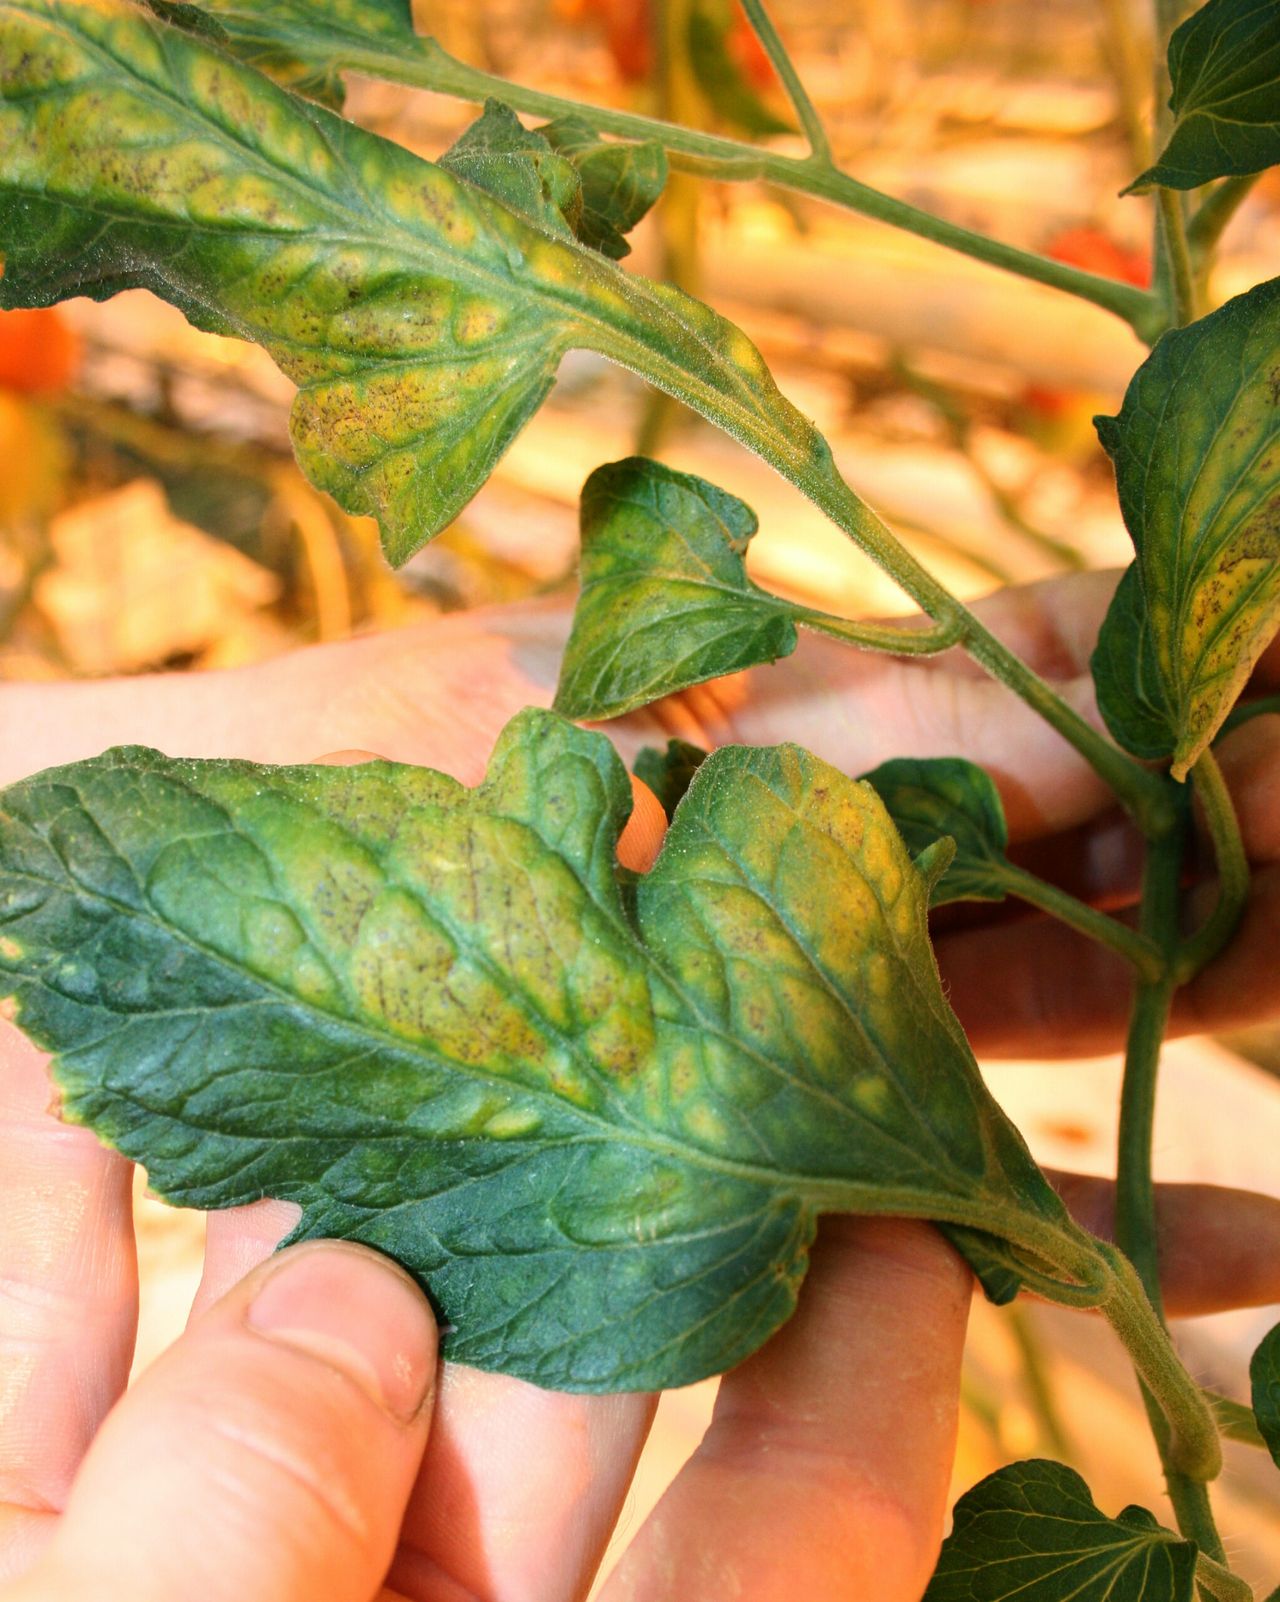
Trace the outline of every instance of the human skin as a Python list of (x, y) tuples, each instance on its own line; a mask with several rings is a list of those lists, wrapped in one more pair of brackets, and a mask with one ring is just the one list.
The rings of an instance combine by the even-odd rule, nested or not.
[[(130, 1164), (52, 1117), (45, 1063), (10, 1027), (2, 1026), (0, 1075), (0, 1602), (148, 1602), (180, 1592), (206, 1601), (319, 1602), (397, 1596), (416, 1602), (559, 1602), (583, 1596), (621, 1509), (654, 1406), (650, 1396), (568, 1397), (477, 1371), (436, 1366), (434, 1325), (421, 1295), (395, 1270), (359, 1247), (312, 1244), (264, 1263), (292, 1218), (277, 1202), (210, 1215), (205, 1270), (188, 1333), (121, 1401), (137, 1321)], [(756, 1356), (725, 1377), (709, 1435), (632, 1543), (605, 1602), (774, 1602), (797, 1595), (917, 1602), (936, 1554), (953, 1451), (969, 1272), (928, 1225), (892, 1220), (825, 1220), (797, 1314)], [(553, 603), (470, 614), (233, 673), (52, 686), (0, 686), (0, 783), (128, 741), (186, 754), (297, 762), (341, 747), (439, 767), (475, 783), (498, 730), (521, 705), (549, 704), (568, 611)], [(994, 772), (1019, 850), (1060, 871), (1069, 849), (1071, 888), (1113, 908), (1133, 901), (1137, 853), (1095, 777), (1058, 737), (960, 658), (917, 664), (855, 654), (811, 635), (788, 662), (700, 688), (609, 727), (625, 754), (674, 732), (705, 745), (795, 739), (856, 774), (891, 755), (965, 754)], [(939, 938), (953, 1001), (980, 1050), (1063, 1056), (1113, 1046), (1123, 1026), (1126, 969), (1054, 925), (994, 911)], [(1262, 717), (1221, 746), (1256, 875), (1243, 932), (1180, 1004), (1184, 1027), (1217, 1027), (1279, 1015), (1272, 963), (1280, 909), (1280, 719)], [(1172, 1314), (1280, 1299), (1280, 1204), (1212, 1187), (1173, 1187), (1160, 1196), (1165, 1297)], [(986, 619), (1093, 717), (1085, 663), (1112, 581), (1092, 575), (992, 598)], [(254, 1327), (251, 1303), (295, 1253), (310, 1254), (279, 1338)], [(651, 863), (662, 829), (656, 802), (642, 795), (619, 853), (639, 870)], [(1109, 1195), (1095, 1183), (1064, 1179), (1064, 1193), (1092, 1227), (1105, 1227)], [(421, 1403), (387, 1412), (378, 1362)], [(1275, 655), (1259, 669), (1259, 689), (1280, 679)], [(371, 1310), (335, 1329), (333, 1308)], [(1006, 976), (992, 1005), (992, 964)]]

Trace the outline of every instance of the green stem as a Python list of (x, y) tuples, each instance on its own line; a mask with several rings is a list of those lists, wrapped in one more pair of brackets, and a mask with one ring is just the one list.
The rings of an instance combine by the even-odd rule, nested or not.
[(1017, 275), (1064, 291), (1117, 315), (1149, 341), (1160, 331), (1164, 314), (1154, 294), (994, 240), (867, 187), (818, 156), (788, 157), (738, 140), (697, 131), (630, 112), (592, 106), (513, 83), (460, 62), (430, 38), (399, 49), (339, 40), (319, 29), (307, 39), (320, 52), (340, 53), (342, 68), (474, 102), (493, 96), (528, 114), (553, 118), (569, 114), (587, 118), (598, 131), (628, 140), (655, 141), (662, 145), (676, 167), (725, 180), (757, 179), (837, 204)]
[(743, 8), (752, 27), (784, 86), (798, 117), (814, 158), (834, 165), (829, 139), (821, 119), (783, 43), (766, 11), (762, 0), (742, 0)]
[(1187, 226), (1187, 238), (1193, 261), (1198, 266), (1208, 258), (1216, 248), (1223, 233), (1261, 176), (1261, 172), (1226, 178), (1214, 188), (1192, 216)]
[(1059, 696), (1043, 679), (997, 638), (907, 551), (829, 465), (826, 469), (803, 471), (792, 476), (798, 487), (843, 530), (934, 620), (958, 625), (957, 643), (994, 677), (1007, 686), (1071, 743), (1111, 788), (1145, 834), (1156, 838), (1173, 827), (1173, 809), (1167, 782), (1138, 763), (1105, 738)]
[(1149, 980), (1157, 979), (1163, 971), (1163, 956), (1158, 946), (1138, 931), (1101, 912), (1056, 886), (1010, 863), (1002, 872), (1002, 881), (1013, 895), (1044, 912), (1096, 942), (1107, 946), (1129, 961), (1141, 976)]
[[(1159, 1325), (1162, 1317), (1153, 1177), (1151, 1159), (1159, 1059), (1176, 982), (1172, 973), (1173, 946), (1176, 941), (1180, 873), (1187, 832), (1187, 808), (1180, 806), (1180, 826), (1150, 845), (1142, 890), (1140, 930), (1166, 953), (1165, 971), (1159, 979), (1138, 981), (1130, 1022), (1121, 1095), (1116, 1191), (1116, 1240)], [(1149, 1376), (1138, 1363), (1144, 1399), (1180, 1531), (1217, 1562), (1226, 1561), (1203, 1480), (1210, 1477), (1193, 1464), (1180, 1435), (1181, 1425), (1152, 1387)]]
[[(1138, 1374), (1159, 1446), (1181, 1531), (1221, 1562), (1223, 1556), (1203, 1484), (1221, 1471), (1221, 1445), (1214, 1418), (1200, 1390), (1179, 1360), (1157, 1311), (1143, 1289), (1132, 1263), (1115, 1248), (1101, 1247), (1114, 1271), (1110, 1289), (1099, 1307), (1122, 1340)], [(1184, 1510), (1203, 1503), (1204, 1517), (1184, 1522)]]
[(1263, 715), (1280, 714), (1280, 695), (1272, 695), (1235, 706), (1222, 725), (1215, 741), (1255, 718)]
[(1250, 873), (1236, 812), (1219, 765), (1211, 750), (1206, 748), (1191, 770), (1196, 793), (1202, 805), (1219, 873), (1219, 895), (1214, 910), (1206, 922), (1177, 952), (1176, 972), (1179, 983), (1185, 983), (1217, 956), (1235, 933), (1249, 898)]
[(1217, 1602), (1254, 1602), (1254, 1592), (1248, 1584), (1220, 1563), (1214, 1561), (1200, 1551), (1196, 1558), (1196, 1581), (1202, 1591)]
[(1182, 327), (1195, 320), (1198, 314), (1196, 283), (1191, 261), (1181, 196), (1177, 191), (1162, 187), (1158, 191), (1161, 231), (1170, 274), (1173, 326)]
[(877, 650), (905, 656), (923, 656), (937, 654), (955, 646), (961, 636), (961, 624), (958, 618), (950, 617), (925, 628), (852, 621), (820, 612), (792, 603), (779, 603), (802, 625), (860, 648)]
[(1258, 1426), (1256, 1417), (1251, 1407), (1213, 1391), (1206, 1390), (1205, 1395), (1215, 1415), (1220, 1433), (1223, 1437), (1257, 1449), (1268, 1450), (1267, 1443)]

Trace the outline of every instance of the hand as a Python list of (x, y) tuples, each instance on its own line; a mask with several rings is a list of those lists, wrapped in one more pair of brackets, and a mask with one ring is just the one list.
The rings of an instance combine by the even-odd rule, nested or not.
[[(306, 651), (248, 670), (64, 685), (0, 685), (0, 785), (38, 768), (95, 754), (110, 743), (147, 742), (176, 755), (237, 755), (265, 761), (306, 761), (320, 750), (347, 745), (445, 769), (471, 784), (480, 779), (496, 733), (522, 705), (549, 705), (571, 613), (558, 600), (456, 615), (396, 633)], [(607, 726), (625, 756), (674, 733), (704, 745), (797, 741), (855, 775), (894, 755), (964, 755), (988, 768), (1002, 791), (1016, 854), (1086, 899), (1115, 910), (1137, 902), (1138, 845), (1092, 770), (1055, 732), (960, 653), (913, 661), (857, 652), (824, 637), (803, 633), (797, 653), (782, 662), (694, 689)], [(1123, 960), (1061, 926), (1010, 904), (966, 912), (963, 925), (939, 923), (938, 954), (954, 1005), (980, 1055), (1065, 1056), (1106, 1052), (1122, 1044), (1132, 973)], [(1177, 998), (1174, 1026), (1183, 1031), (1225, 1029), (1280, 1019), (1273, 963), (1280, 926), (1280, 719), (1266, 716), (1224, 740), (1220, 752), (1255, 871), (1244, 925), (1226, 952)], [(975, 607), (989, 626), (1045, 676), (1076, 709), (1097, 723), (1087, 662), (1116, 580), (1113, 574), (1084, 574), (996, 593)], [(1255, 676), (1255, 691), (1280, 688), (1280, 645), (1266, 655)]]
[[(51, 1116), (43, 1061), (11, 1031), (0, 1049), (0, 1602), (169, 1602), (175, 1594), (212, 1602), (357, 1602), (574, 1602), (584, 1594), (622, 1506), (653, 1409), (649, 1396), (570, 1397), (468, 1369), (435, 1368), (435, 1324), (418, 1290), (376, 1254), (350, 1244), (310, 1243), (263, 1262), (292, 1221), (292, 1208), (275, 1202), (210, 1216), (204, 1275), (187, 1333), (122, 1397), (137, 1321), (130, 1164)], [(796, 1315), (757, 1355), (724, 1378), (710, 1432), (633, 1542), (603, 1602), (787, 1602), (797, 1594), (837, 1602), (918, 1602), (937, 1552), (953, 1447), (970, 1276), (940, 1235), (920, 1223), (844, 1218), (824, 1222)], [(1207, 1187), (1171, 1187), (1160, 1199), (1169, 1310), (1194, 1313), (1280, 1297), (1280, 1203)], [(1105, 1209), (1105, 1192), (1084, 1181), (1088, 1204)]]

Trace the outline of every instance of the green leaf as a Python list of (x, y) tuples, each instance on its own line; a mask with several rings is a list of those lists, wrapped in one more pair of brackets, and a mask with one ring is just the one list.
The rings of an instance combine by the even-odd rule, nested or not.
[(1130, 192), (1157, 184), (1186, 191), (1221, 177), (1255, 173), (1280, 161), (1280, 9), (1273, 0), (1211, 0), (1174, 30), (1167, 54), (1173, 92), (1169, 104), (1175, 115), (1173, 131), (1158, 161), (1130, 185)]
[(688, 1382), (743, 1359), (791, 1312), (819, 1212), (845, 1210), (924, 1216), (991, 1232), (1048, 1262), (1095, 1258), (981, 1081), (961, 1029), (946, 1004), (927, 937), (925, 891), (875, 793), (795, 747), (717, 750), (698, 770), (649, 875), (619, 869), (614, 846), (631, 804), (627, 773), (604, 737), (532, 710), (508, 725), (480, 788), (406, 766), (280, 768), (175, 760), (134, 748), (40, 775), (0, 793), (0, 993), (31, 1037), (53, 1053), (64, 1113), (147, 1166), (153, 1188), (176, 1203), (221, 1208), (271, 1194), (303, 1208), (295, 1238), (351, 1237), (390, 1253), (426, 1283), (446, 1325), (453, 1358), (569, 1390), (646, 1389)]
[(1009, 892), (1011, 874), (1006, 855), (1008, 832), (1000, 796), (990, 776), (975, 764), (959, 758), (893, 759), (862, 776), (878, 793), (919, 867), (921, 856), (948, 835), (955, 843), (955, 854), (937, 880), (930, 898), (934, 906), (957, 900), (1002, 901)]
[(554, 707), (569, 717), (613, 717), (691, 685), (790, 654), (796, 646), (796, 608), (756, 587), (747, 576), (744, 555), (758, 525), (754, 513), (740, 499), (697, 477), (680, 473), (640, 456), (596, 468), (586, 482), (580, 500), (581, 554), (580, 593), (562, 663)]
[(354, 47), (374, 41), (397, 44), (414, 37), (411, 0), (201, 0), (200, 6), (170, 3), (166, 0), (145, 0), (149, 8), (164, 19), (200, 32), (209, 32), (207, 19), (213, 23), (218, 41), (238, 57), (290, 89), (337, 111), (345, 102), (345, 87), (332, 40), (345, 38)]
[[(1117, 595), (1095, 663), (1114, 733), (1140, 755), (1172, 755), (1174, 777), (1183, 778), (1220, 727), (1280, 622), (1280, 279), (1234, 299), (1196, 324), (1164, 335), (1130, 383), (1120, 415), (1095, 419), (1101, 440), (1114, 461), (1121, 506), (1137, 552), (1136, 575)], [(1166, 716), (1171, 740), (1157, 740)]]
[(573, 164), (581, 180), (581, 212), (574, 229), (581, 242), (617, 261), (628, 255), (631, 249), (625, 238), (657, 201), (668, 178), (668, 161), (663, 146), (653, 142), (624, 143), (604, 141), (584, 119), (568, 114), (538, 130), (554, 150)]
[(638, 754), (633, 765), (634, 774), (653, 791), (670, 821), (696, 773), (708, 754), (706, 750), (682, 739), (672, 738), (668, 742), (664, 752), (652, 747), (645, 747)]
[(758, 353), (740, 331), (680, 291), (625, 274), (595, 251), (547, 234), (469, 183), (286, 92), (198, 36), (168, 26), (123, 0), (0, 0), (0, 306), (46, 305), (80, 293), (99, 299), (141, 285), (173, 302), (199, 327), (258, 341), (299, 386), (291, 424), (304, 471), (349, 511), (377, 516), (390, 559), (402, 562), (450, 521), (480, 487), (511, 440), (545, 398), (566, 350), (587, 347), (632, 369), (741, 438), (792, 479), (830, 473), (830, 451), (809, 422), (780, 395)]
[(731, 39), (739, 14), (734, 0), (691, 0), (688, 18), (689, 63), (694, 78), (712, 109), (721, 120), (745, 134), (760, 137), (797, 132), (794, 125), (776, 115), (755, 90), (732, 52)]
[(1280, 1466), (1280, 1323), (1264, 1338), (1255, 1352), (1250, 1365), (1253, 1410), (1257, 1426), (1275, 1462)]
[(582, 210), (582, 186), (578, 172), (569, 160), (555, 152), (543, 134), (526, 129), (509, 106), (492, 98), (486, 101), (482, 117), (470, 126), (440, 159), (441, 166), (490, 194), (540, 228), (564, 238), (576, 238), (575, 226)]
[(953, 1524), (923, 1602), (1037, 1602), (1070, 1598), (1072, 1602), (1193, 1602), (1196, 1547), (1161, 1526), (1147, 1510), (1130, 1505), (1113, 1520), (1097, 1510), (1084, 1480), (1071, 1469), (1049, 1460), (1032, 1460), (1005, 1467), (980, 1482), (956, 1503)]
[(1136, 560), (1126, 571), (1118, 585), (1101, 628), (1091, 664), (1099, 709), (1114, 739), (1132, 754), (1151, 760), (1169, 757), (1178, 742), (1167, 702), (1151, 629), (1148, 624), (1139, 568)]

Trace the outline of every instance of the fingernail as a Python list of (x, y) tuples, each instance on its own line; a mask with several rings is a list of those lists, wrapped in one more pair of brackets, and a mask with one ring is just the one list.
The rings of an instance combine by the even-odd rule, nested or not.
[(434, 1375), (436, 1342), (434, 1317), (425, 1298), (397, 1267), (368, 1250), (329, 1243), (301, 1246), (284, 1255), (250, 1305), (246, 1321), (257, 1333), (323, 1361), (360, 1386), (378, 1406), (400, 1422), (410, 1422), (423, 1407)]

